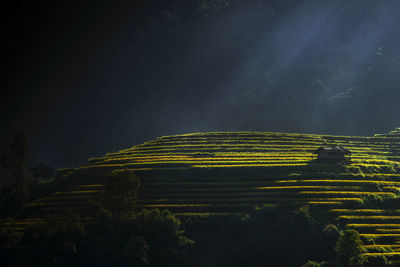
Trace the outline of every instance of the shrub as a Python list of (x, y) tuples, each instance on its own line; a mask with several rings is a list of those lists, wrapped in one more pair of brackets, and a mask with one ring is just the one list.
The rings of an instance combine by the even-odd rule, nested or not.
[(320, 263), (313, 261), (309, 260), (311, 261), (309, 261), (305, 264), (301, 267), (321, 267), (325, 264), (324, 263)]
[(363, 243), (357, 230), (350, 229), (352, 230), (346, 230), (342, 233), (337, 242), (335, 248), (337, 255), (337, 259), (339, 263), (343, 266), (364, 266), (365, 258), (361, 255), (364, 251), (362, 247)]
[(140, 186), (140, 180), (134, 175), (133, 171), (127, 170), (114, 170), (107, 176), (105, 188), (100, 200), (102, 207), (109, 211), (117, 217), (121, 217), (125, 215), (125, 214), (129, 214), (135, 211), (137, 207), (137, 193)]

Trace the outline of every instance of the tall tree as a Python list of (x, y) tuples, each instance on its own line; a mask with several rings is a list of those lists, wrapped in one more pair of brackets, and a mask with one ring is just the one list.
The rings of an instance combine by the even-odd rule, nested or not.
[(137, 205), (137, 200), (138, 196), (137, 193), (140, 186), (140, 180), (136, 176), (131, 170), (114, 170), (107, 176), (106, 181), (105, 189), (101, 198), (100, 203), (102, 207), (109, 211), (112, 215), (120, 218), (127, 214), (131, 214), (136, 211)]
[(351, 229), (345, 231), (339, 238), (336, 245), (335, 250), (337, 254), (337, 258), (339, 262), (342, 266), (364, 266), (365, 259), (366, 258), (362, 257), (363, 249), (362, 247), (363, 243), (358, 232), (355, 230)]
[(0, 198), (1, 202), (0, 211), (0, 216), (4, 216), (6, 217), (15, 215), (22, 207), (29, 196), (28, 186), (29, 188), (29, 177), (26, 170), (26, 166), (28, 157), (29, 145), (27, 138), (22, 132), (15, 135), (15, 136), (10, 146), (9, 154), (3, 156), (1, 161), (2, 165), (3, 173), (2, 173), (4, 180), (0, 181), (6, 186), (0, 191)]
[(17, 133), (11, 145), (10, 158), (13, 178), (13, 183), (15, 190), (17, 201), (21, 202), (25, 201), (28, 196), (28, 176), (26, 170), (26, 165), (28, 156), (29, 148), (29, 143), (27, 137), (22, 133)]

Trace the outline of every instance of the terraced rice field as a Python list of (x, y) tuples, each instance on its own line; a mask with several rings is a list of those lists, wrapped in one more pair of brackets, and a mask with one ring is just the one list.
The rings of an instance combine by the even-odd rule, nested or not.
[[(83, 171), (107, 172), (114, 169), (126, 168), (137, 171), (142, 183), (139, 194), (139, 206), (143, 208), (153, 208), (168, 209), (182, 216), (214, 214), (222, 215), (248, 212), (256, 205), (262, 205), (267, 203), (297, 206), (307, 205), (325, 210), (333, 217), (333, 224), (358, 230), (366, 243), (367, 256), (385, 255), (393, 259), (400, 258), (400, 209), (368, 207), (371, 199), (389, 200), (398, 199), (400, 190), (400, 174), (398, 174), (400, 157), (400, 136), (398, 132), (371, 137), (332, 136), (300, 134), (237, 132), (235, 133), (201, 133), (162, 137), (152, 141), (100, 157), (89, 159), (88, 163), (78, 168)], [(90, 200), (99, 196), (103, 189), (103, 183), (73, 185), (61, 192), (33, 201), (31, 205), (33, 211), (31, 218), (20, 219), (17, 223), (21, 229), (27, 225), (34, 223), (46, 214), (66, 209), (84, 212), (90, 205)], [(351, 162), (338, 166), (333, 163), (312, 163), (312, 151), (325, 144), (334, 144), (343, 146), (352, 152)]]

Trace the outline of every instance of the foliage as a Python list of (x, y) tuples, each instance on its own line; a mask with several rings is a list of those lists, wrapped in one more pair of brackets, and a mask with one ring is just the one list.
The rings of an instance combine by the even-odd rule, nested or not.
[(361, 255), (364, 251), (362, 247), (363, 243), (360, 237), (360, 235), (356, 230), (350, 229), (351, 230), (346, 230), (342, 233), (337, 242), (335, 248), (337, 255), (338, 262), (343, 266), (364, 266), (365, 258)]
[(14, 179), (13, 182), (15, 190), (16, 197), (18, 202), (24, 202), (27, 198), (29, 193), (27, 189), (28, 185), (28, 177), (26, 171), (27, 156), (29, 149), (29, 145), (28, 141), (26, 137), (23, 133), (17, 133), (11, 145), (10, 159), (12, 160), (11, 169), (12, 167)]
[(13, 257), (18, 248), (19, 242), (21, 237), (19, 233), (15, 230), (15, 221), (12, 219), (4, 219), (0, 221), (0, 262), (12, 262)]
[(124, 255), (127, 259), (129, 263), (130, 262), (135, 266), (142, 267), (148, 266), (149, 264), (148, 253), (149, 255), (149, 246), (145, 239), (143, 237), (139, 236), (140, 237), (132, 237), (129, 241), (125, 248)]
[(184, 232), (181, 228), (180, 220), (171, 213), (167, 211), (151, 210), (142, 210), (136, 214), (128, 213), (127, 216), (117, 217), (110, 217), (109, 220), (96, 220), (89, 225), (91, 230), (88, 234), (88, 241), (92, 251), (96, 251), (95, 255), (89, 252), (84, 265), (93, 264), (94, 261), (100, 266), (114, 265), (116, 262), (123, 265), (130, 263), (139, 266), (184, 266), (185, 256), (184, 258), (185, 251), (192, 246), (193, 241), (184, 236)]
[(101, 197), (100, 202), (102, 207), (106, 209), (116, 216), (120, 217), (135, 211), (137, 208), (137, 204), (136, 202), (138, 197), (137, 193), (140, 186), (140, 180), (136, 177), (132, 171), (126, 170), (114, 170), (107, 176), (104, 191)]
[(138, 232), (142, 235), (149, 244), (152, 249), (149, 254), (152, 259), (151, 266), (175, 266), (167, 264), (170, 261), (177, 263), (181, 261), (178, 248), (187, 248), (192, 246), (195, 242), (184, 236), (184, 230), (181, 229), (181, 221), (173, 214), (167, 210), (159, 211), (158, 209), (148, 210), (145, 209), (138, 213), (135, 219), (135, 222), (138, 228)]
[(23, 133), (17, 133), (14, 138), (10, 146), (10, 154), (4, 157), (3, 168), (9, 171), (12, 178), (11, 184), (5, 185), (0, 192), (0, 198), (2, 205), (0, 212), (0, 217), (5, 217), (13, 215), (22, 209), (29, 196), (29, 192), (30, 178), (27, 173), (26, 166), (29, 148), (29, 143), (26, 137)]
[(181, 228), (180, 220), (168, 211), (150, 210), (143, 210), (137, 214), (130, 214), (117, 218), (87, 220), (69, 212), (62, 214), (46, 217), (44, 221), (33, 225), (26, 229), (22, 236), (15, 233), (10, 222), (1, 225), (0, 240), (0, 259), (3, 266), (144, 266), (187, 266), (187, 255), (194, 242), (184, 236), (184, 232)]
[(196, 241), (194, 258), (193, 262), (199, 263), (194, 266), (267, 266), (287, 266), (300, 266), (310, 258), (320, 260), (334, 260), (334, 246), (337, 239), (336, 232), (323, 231), (324, 227), (319, 221), (312, 219), (312, 211), (306, 211), (306, 208), (301, 208), (300, 211), (273, 205), (259, 206), (250, 213), (244, 216), (224, 216), (212, 215), (204, 217), (192, 217), (184, 223), (188, 236)]
[(309, 260), (311, 261), (309, 261), (305, 264), (301, 267), (323, 267), (324, 265), (324, 263), (320, 263), (313, 261)]
[(18, 162), (15, 164), (19, 164), (24, 165), (26, 162), (28, 154), (29, 148), (29, 143), (27, 138), (22, 132), (16, 134), (11, 144), (10, 148), (10, 158)]
[[(299, 266), (311, 259), (318, 262), (327, 261), (331, 264), (335, 259), (334, 248), (341, 227), (363, 228), (362, 238), (369, 240), (372, 233), (377, 239), (398, 236), (396, 230), (384, 231), (386, 227), (398, 227), (398, 200), (397, 196), (400, 185), (397, 171), (398, 165), (388, 160), (387, 144), (382, 139), (375, 141), (370, 138), (323, 136), (249, 132), (245, 133), (211, 133), (164, 137), (133, 148), (90, 160), (88, 165), (73, 169), (59, 170), (53, 182), (30, 185), (31, 197), (44, 197), (33, 202), (31, 206), (42, 207), (68, 205), (73, 199), (98, 197), (98, 209), (91, 222), (78, 219), (84, 226), (84, 231), (73, 240), (65, 237), (63, 227), (48, 223), (27, 232), (31, 237), (16, 240), (5, 253), (21, 255), (17, 248), (26, 245), (26, 251), (34, 250), (35, 243), (26, 243), (33, 236), (46, 241), (42, 248), (50, 257), (37, 256), (42, 262), (57, 261), (67, 256), (85, 266), (93, 264), (104, 266), (131, 264), (139, 266), (173, 266), (196, 263), (200, 266), (262, 266), (267, 262), (275, 266)], [(353, 161), (348, 165), (309, 162), (308, 151), (321, 144), (321, 140), (334, 140), (344, 143), (354, 151)], [(140, 182), (134, 175), (139, 175), (145, 184), (143, 192), (144, 204), (138, 207), (137, 201)], [(181, 221), (170, 212), (157, 210), (137, 210), (142, 207), (169, 209), (179, 214)], [(75, 243), (76, 254), (71, 254), (71, 249), (64, 250), (63, 239), (70, 244)], [(234, 215), (236, 211), (249, 213), (243, 216)], [(379, 255), (366, 253), (377, 261)], [(368, 247), (368, 252), (376, 252), (373, 247)], [(158, 193), (156, 198), (148, 197), (154, 193)], [(285, 257), (290, 250), (291, 258)], [(109, 173), (116, 168), (124, 168)], [(46, 248), (51, 244), (54, 249)]]

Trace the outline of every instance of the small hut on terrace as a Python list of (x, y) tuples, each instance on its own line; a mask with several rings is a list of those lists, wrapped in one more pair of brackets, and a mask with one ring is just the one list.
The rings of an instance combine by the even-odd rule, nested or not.
[(339, 145), (331, 145), (329, 146), (324, 146), (320, 147), (312, 153), (312, 159), (314, 159), (314, 155), (318, 155), (317, 156), (318, 159), (329, 160), (345, 160), (347, 155), (349, 160), (351, 159), (351, 151)]

